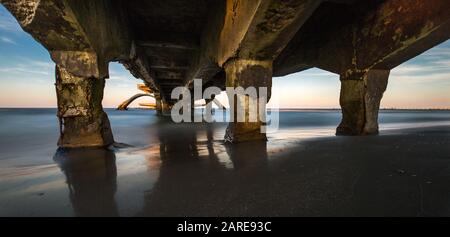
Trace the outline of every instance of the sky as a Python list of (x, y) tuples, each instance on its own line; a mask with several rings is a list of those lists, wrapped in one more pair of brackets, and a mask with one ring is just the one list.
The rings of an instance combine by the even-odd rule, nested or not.
[[(20, 28), (17, 20), (0, 4), (0, 107), (56, 107), (56, 97), (54, 85), (54, 65), (46, 49)], [(381, 108), (450, 108), (450, 39), (416, 57), (391, 70), (388, 87), (381, 103)], [(291, 108), (339, 108), (340, 81), (338, 75), (315, 68), (283, 77), (273, 77), (272, 98), (268, 107)], [(114, 108), (124, 100), (139, 92), (135, 86), (142, 81), (133, 77), (122, 65), (113, 62), (109, 64), (110, 77), (106, 82), (103, 104), (105, 108)], [(134, 102), (131, 106), (137, 106), (141, 102), (152, 102), (152, 98), (144, 97)], [(227, 97), (223, 94), (217, 97), (223, 104), (227, 104)]]

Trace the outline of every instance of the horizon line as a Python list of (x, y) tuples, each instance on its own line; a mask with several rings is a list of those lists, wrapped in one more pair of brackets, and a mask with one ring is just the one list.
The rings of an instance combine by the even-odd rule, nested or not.
[[(341, 110), (341, 108), (329, 107), (331, 108), (307, 108), (295, 107), (291, 108), (287, 107), (283, 108), (277, 108), (269, 107), (267, 109), (291, 110)], [(379, 110), (450, 110), (450, 108), (401, 108), (388, 107), (384, 108), (380, 108)], [(19, 107), (0, 107), (0, 109), (57, 109), (57, 107), (51, 107), (47, 106), (39, 107), (23, 107), (17, 106)], [(129, 109), (141, 109), (146, 110), (149, 108), (143, 107), (129, 107)], [(117, 109), (117, 107), (102, 107), (105, 109)], [(213, 108), (216, 109), (218, 108)], [(153, 109), (148, 109), (151, 110)]]

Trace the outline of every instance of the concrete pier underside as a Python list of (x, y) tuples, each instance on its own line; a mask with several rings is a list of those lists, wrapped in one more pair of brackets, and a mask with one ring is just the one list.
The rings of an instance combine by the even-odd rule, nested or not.
[[(218, 87), (225, 90), (225, 86), (235, 87), (240, 85), (271, 88), (272, 76), (281, 76), (315, 67), (340, 75), (342, 86), (340, 103), (343, 110), (343, 119), (337, 130), (337, 135), (365, 135), (378, 133), (378, 112), (380, 101), (386, 89), (390, 70), (417, 55), (448, 39), (450, 34), (450, 1), (446, 0), (262, 0), (154, 0), (140, 1), (105, 0), (0, 0), (3, 5), (15, 16), (22, 27), (47, 49), (56, 65), (56, 89), (58, 97), (58, 116), (61, 122), (60, 147), (72, 147), (107, 146), (114, 142), (108, 119), (101, 106), (103, 94), (104, 81), (108, 76), (108, 62), (119, 61), (137, 78), (141, 79), (157, 96), (157, 108), (160, 114), (170, 114), (170, 109), (176, 101), (171, 98), (171, 90), (181, 85), (192, 90), (194, 79), (201, 78), (204, 84)], [(229, 125), (226, 135), (226, 141), (236, 142), (252, 140), (263, 140), (267, 137), (258, 130), (262, 123), (236, 122)], [(247, 73), (239, 73), (243, 67)]]

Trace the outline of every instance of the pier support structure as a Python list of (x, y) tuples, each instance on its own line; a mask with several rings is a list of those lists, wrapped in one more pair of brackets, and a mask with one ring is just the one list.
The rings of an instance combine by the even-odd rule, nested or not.
[[(315, 67), (340, 75), (342, 87), (340, 103), (343, 110), (343, 117), (336, 133), (340, 135), (353, 135), (376, 134), (378, 130), (377, 120), (380, 101), (385, 90), (390, 70), (450, 38), (450, 2), (446, 0), (369, 0), (365, 1), (343, 0), (291, 0), (287, 1), (271, 0), (258, 1), (238, 0), (208, 1), (204, 4), (193, 4), (189, 1), (168, 0), (156, 5), (148, 1), (114, 1), (48, 0), (44, 1), (0, 0), (1, 4), (7, 8), (16, 18), (21, 27), (48, 50), (57, 67), (58, 115), (62, 122), (60, 147), (105, 146), (113, 141), (107, 118), (101, 107), (104, 79), (108, 77), (108, 63), (114, 61), (122, 63), (134, 77), (143, 80), (148, 89), (161, 95), (156, 101), (158, 114), (170, 115), (172, 105), (177, 102), (169, 97), (173, 89), (180, 86), (193, 90), (195, 79), (201, 78), (203, 85), (214, 85), (221, 89), (228, 87), (244, 89), (266, 87), (268, 92), (264, 102), (270, 100), (271, 75), (278, 77)], [(230, 122), (225, 139), (231, 142), (267, 139), (260, 129), (263, 124), (259, 115), (265, 112), (265, 103), (256, 104), (256, 113), (251, 112), (252, 105), (262, 95), (250, 96), (242, 95), (240, 100), (235, 100), (243, 110), (244, 120)], [(239, 117), (239, 111), (232, 111), (233, 118)], [(249, 118), (252, 114), (257, 115), (255, 122)]]
[(342, 120), (336, 131), (336, 135), (369, 135), (378, 134), (378, 113), (381, 99), (388, 83), (389, 70), (380, 70), (372, 69), (361, 73), (349, 75), (340, 75), (341, 85), (340, 104), (342, 108)]
[[(230, 103), (230, 122), (226, 131), (225, 140), (232, 143), (255, 140), (266, 140), (266, 134), (260, 130), (263, 123), (261, 119), (265, 117), (266, 108), (266, 104), (270, 98), (272, 82), (272, 61), (267, 60), (263, 61), (243, 59), (234, 59), (225, 64), (226, 78), (226, 87), (236, 89), (232, 92), (227, 91)], [(242, 88), (244, 93), (233, 93), (238, 92), (236, 88)], [(266, 94), (261, 94), (260, 88), (264, 88)], [(246, 93), (254, 90), (253, 95)]]
[(282, 76), (312, 67), (316, 67), (340, 75), (341, 84), (340, 103), (342, 110), (342, 120), (336, 131), (336, 135), (369, 135), (378, 133), (378, 113), (380, 102), (387, 85), (390, 70), (450, 38), (450, 12), (446, 9), (450, 8), (450, 2), (443, 0), (385, 0), (381, 1), (354, 1), (353, 7), (329, 2), (321, 4), (307, 22), (292, 39), (281, 54), (274, 62), (274, 75)]
[(56, 89), (58, 109), (57, 115), (60, 122), (60, 137), (58, 143), (60, 147), (68, 148), (81, 147), (104, 147), (112, 144), (114, 141), (108, 117), (103, 110), (102, 105), (103, 91), (105, 83), (105, 78), (85, 77), (76, 76), (61, 66), (56, 66)]
[(171, 116), (171, 110), (173, 106), (173, 103), (165, 100), (161, 100), (161, 115), (166, 116)]
[(154, 95), (156, 106), (155, 111), (156, 109), (156, 113), (158, 116), (162, 115), (162, 101), (160, 93), (154, 93)]

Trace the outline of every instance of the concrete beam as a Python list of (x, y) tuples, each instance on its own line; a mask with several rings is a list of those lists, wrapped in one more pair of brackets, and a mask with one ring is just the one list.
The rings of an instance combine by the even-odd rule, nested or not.
[(147, 41), (139, 41), (137, 44), (142, 47), (150, 47), (175, 49), (188, 50), (198, 50), (199, 48), (199, 46), (195, 44), (193, 44), (189, 42), (169, 42), (161, 41), (163, 42)]
[(281, 1), (277, 0), (257, 1), (242, 1), (227, 1), (227, 8), (224, 25), (219, 38), (217, 61), (220, 67), (229, 59), (236, 57), (241, 58), (261, 60), (271, 60), (275, 59), (303, 24), (310, 16), (319, 5), (321, 1), (313, 0), (299, 0)]
[(128, 20), (126, 16), (126, 12), (123, 11), (125, 3), (121, 1), (99, 0), (94, 1), (90, 0), (64, 0), (72, 10), (78, 23), (85, 31), (86, 35), (94, 49), (103, 59), (109, 62), (125, 59), (129, 57), (133, 39), (132, 36), (132, 30), (129, 26)]
[(180, 80), (184, 79), (184, 74), (182, 71), (164, 70), (156, 70), (155, 73), (157, 78), (163, 78), (167, 80)]
[(353, 43), (354, 51), (352, 61), (352, 65), (357, 69), (374, 68), (391, 69), (431, 48), (440, 43), (450, 38), (450, 1), (446, 0), (390, 0), (381, 4), (377, 10), (366, 15), (363, 20), (357, 27), (353, 33), (354, 37)]
[(242, 0), (227, 0), (216, 5), (215, 14), (209, 19), (209, 23), (202, 37), (200, 54), (194, 61), (193, 65), (187, 75), (186, 85), (191, 85), (194, 78), (202, 78), (204, 83), (218, 73), (227, 61), (233, 58), (264, 60), (273, 60), (280, 53), (297, 31), (309, 17), (319, 5), (321, 1), (313, 0), (292, 0), (288, 1), (270, 0), (256, 0), (252, 1)]
[(50, 51), (56, 50), (63, 51), (93, 51), (94, 47), (92, 43), (69, 4), (69, 1), (51, 1), (29, 0), (1, 0), (0, 2), (14, 15), (23, 29), (31, 35), (46, 48)]
[[(131, 45), (130, 33), (121, 11), (117, 11), (115, 3), (104, 0), (95, 1), (83, 0), (48, 0), (44, 1), (34, 0), (1, 0), (0, 2), (15, 16), (23, 29), (29, 33), (49, 51), (52, 59), (58, 65), (62, 65), (73, 74), (84, 77), (93, 76), (97, 78), (103, 78), (108, 77), (108, 70), (107, 66), (108, 62), (121, 59), (128, 57)], [(74, 64), (74, 61), (77, 67), (68, 66), (68, 64)], [(90, 60), (84, 64), (82, 60)], [(91, 68), (85, 68), (87, 64)]]
[(132, 45), (129, 58), (125, 60), (120, 61), (124, 66), (128, 70), (129, 70), (132, 75), (137, 78), (142, 79), (149, 88), (153, 91), (159, 91), (161, 86), (156, 82), (154, 73), (151, 69), (146, 55), (142, 53), (142, 51), (134, 43)]
[[(320, 10), (313, 15), (304, 28), (300, 30), (288, 46), (274, 62), (274, 75), (281, 76), (296, 72), (312, 67), (316, 67), (339, 74), (360, 74), (355, 77), (361, 77), (369, 69), (391, 69), (450, 38), (450, 12), (446, 9), (450, 9), (450, 2), (445, 0), (431, 0), (427, 1), (415, 0), (388, 0), (381, 1), (359, 2), (354, 6), (337, 9), (339, 13), (335, 17), (329, 16), (333, 22), (329, 22), (325, 19), (330, 11)], [(323, 25), (321, 29), (316, 28)]]
[(52, 59), (56, 64), (64, 67), (73, 74), (82, 77), (108, 78), (108, 62), (113, 61), (120, 61), (138, 78), (142, 79), (154, 89), (159, 89), (153, 77), (145, 55), (136, 52), (137, 47), (132, 42), (132, 34), (125, 16), (123, 2), (100, 0), (96, 1), (84, 0), (48, 0), (44, 1), (34, 0), (1, 0), (2, 4), (16, 17), (23, 29), (29, 33), (49, 51)]
[(168, 86), (172, 86), (176, 87), (177, 86), (181, 86), (183, 82), (182, 80), (170, 79), (166, 79), (165, 81), (164, 79), (160, 85), (161, 87)]
[(188, 70), (189, 68), (189, 66), (185, 66), (169, 65), (171, 66), (165, 65), (151, 65), (150, 68), (154, 70), (182, 70), (180, 71)]

